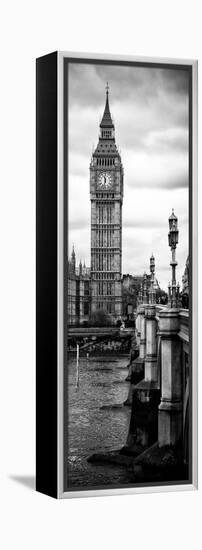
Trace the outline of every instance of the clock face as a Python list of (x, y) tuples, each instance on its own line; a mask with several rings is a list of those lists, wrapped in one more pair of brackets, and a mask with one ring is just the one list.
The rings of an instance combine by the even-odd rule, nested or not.
[(98, 182), (99, 188), (108, 190), (109, 189), (111, 188), (112, 184), (112, 177), (110, 173), (108, 172), (100, 172), (98, 178)]

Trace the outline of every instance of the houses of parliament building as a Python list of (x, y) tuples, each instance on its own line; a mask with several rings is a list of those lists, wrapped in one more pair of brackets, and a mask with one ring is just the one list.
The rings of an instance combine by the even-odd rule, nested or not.
[(73, 248), (67, 268), (68, 290), (68, 324), (82, 323), (89, 320), (92, 315), (101, 311), (109, 315), (116, 321), (122, 314), (122, 219), (123, 185), (124, 174), (121, 158), (115, 142), (115, 127), (111, 116), (109, 104), (109, 89), (107, 84), (106, 89), (106, 99), (104, 113), (100, 125), (98, 144), (93, 153), (90, 164), (90, 189), (91, 211), (91, 264), (90, 268), (80, 264), (76, 267), (76, 256)]

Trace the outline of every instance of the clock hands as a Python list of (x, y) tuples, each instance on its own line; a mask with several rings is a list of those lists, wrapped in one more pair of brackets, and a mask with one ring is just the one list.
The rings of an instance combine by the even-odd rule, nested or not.
[(111, 184), (111, 174), (105, 173), (102, 172), (99, 176), (100, 186), (100, 187), (105, 188), (110, 188)]

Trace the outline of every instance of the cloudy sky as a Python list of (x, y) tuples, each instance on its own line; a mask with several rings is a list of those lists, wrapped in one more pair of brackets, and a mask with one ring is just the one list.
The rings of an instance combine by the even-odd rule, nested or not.
[(104, 110), (106, 81), (110, 87), (109, 96), (110, 108), (115, 124), (116, 142), (120, 149), (124, 171), (123, 230), (123, 273), (140, 274), (149, 269), (149, 258), (153, 252), (156, 260), (156, 274), (162, 288), (166, 288), (171, 277), (170, 258), (170, 250), (168, 246), (168, 219), (173, 207), (179, 221), (179, 244), (177, 248), (177, 280), (181, 281), (188, 252), (188, 76), (186, 71), (152, 68), (113, 66), (74, 63), (69, 66), (68, 88), (69, 116), (68, 134), (69, 144), (68, 175), (69, 183), (69, 251), (74, 243), (77, 261), (85, 259), (86, 265), (90, 265), (90, 208), (89, 185), (89, 165), (92, 152), (98, 141), (99, 124)]

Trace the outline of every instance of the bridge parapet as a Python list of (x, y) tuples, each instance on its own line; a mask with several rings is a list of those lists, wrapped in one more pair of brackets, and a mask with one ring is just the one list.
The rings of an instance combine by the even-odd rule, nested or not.
[(180, 325), (178, 337), (183, 341), (182, 342), (186, 344), (189, 344), (189, 310), (181, 309), (179, 313)]
[[(136, 316), (136, 334), (140, 333), (139, 344), (139, 356), (144, 362), (144, 377), (142, 381), (134, 387), (135, 400), (139, 396), (141, 391), (141, 400), (148, 402), (154, 402), (154, 392), (157, 397), (155, 399), (158, 415), (153, 415), (154, 421), (158, 423), (157, 437), (159, 446), (173, 445), (177, 445), (184, 440), (186, 431), (185, 420), (187, 418), (186, 409), (188, 403), (189, 383), (189, 310), (174, 308), (168, 306), (164, 306), (159, 305), (142, 305), (137, 309)], [(142, 340), (145, 339), (144, 356), (143, 360), (143, 351)], [(137, 428), (135, 420), (133, 423), (135, 427), (134, 432)], [(157, 433), (154, 426), (153, 434)], [(159, 403), (157, 398), (159, 392)]]

